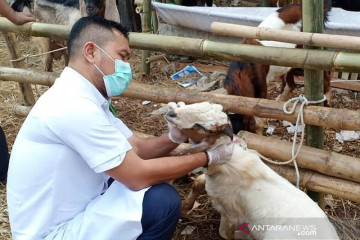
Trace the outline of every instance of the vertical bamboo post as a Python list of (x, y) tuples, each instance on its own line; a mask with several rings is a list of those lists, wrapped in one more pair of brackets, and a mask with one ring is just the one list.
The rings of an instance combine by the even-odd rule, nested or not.
[[(146, 33), (150, 34), (151, 32), (151, 0), (143, 0), (143, 5), (142, 24), (142, 33)], [(150, 51), (148, 50), (143, 50), (142, 53), (142, 70), (144, 74), (149, 74), (150, 72), (150, 63), (146, 63), (146, 60), (149, 56), (150, 58)]]
[[(18, 59), (22, 57), (22, 55), (19, 49), (14, 33), (2, 32), (3, 35), (8, 49), (10, 54), (10, 58), (13, 59)], [(31, 84), (25, 83), (19, 83), (20, 91), (22, 95), (23, 100), (25, 104), (25, 105), (30, 106), (35, 104), (35, 99), (32, 91)], [(26, 68), (24, 61), (25, 60), (21, 60), (21, 61), (12, 62), (13, 67), (16, 68)]]
[[(303, 20), (303, 31), (305, 32), (322, 33), (323, 29), (323, 18), (324, 0), (308, 0), (302, 2)], [(305, 94), (306, 98), (310, 101), (315, 101), (320, 100), (324, 97), (323, 84), (323, 76), (324, 74), (322, 70), (308, 70), (304, 69), (305, 83)], [(306, 137), (306, 145), (317, 148), (322, 149), (324, 145), (324, 131), (323, 127), (313, 126), (307, 124), (305, 129)], [(318, 193), (310, 191), (309, 190), (308, 195), (321, 206), (320, 207), (324, 208), (324, 198), (323, 194)], [(304, 48), (309, 49), (315, 49), (319, 47), (310, 47), (304, 46)], [(323, 106), (325, 104), (321, 103), (317, 105)]]
[(261, 2), (261, 6), (264, 7), (269, 7), (270, 5), (269, 0), (262, 0)]

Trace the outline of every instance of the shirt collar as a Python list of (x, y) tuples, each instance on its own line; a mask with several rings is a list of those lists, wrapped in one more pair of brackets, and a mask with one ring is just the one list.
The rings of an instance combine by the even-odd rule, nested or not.
[(83, 95), (85, 97), (89, 98), (97, 103), (101, 106), (107, 108), (108, 108), (110, 102), (110, 98), (105, 98), (93, 84), (87, 79), (74, 69), (70, 67), (65, 67), (65, 68), (62, 73), (61, 72), (60, 78), (64, 79), (67, 81), (71, 81), (70, 86), (74, 86), (79, 92), (79, 94)]

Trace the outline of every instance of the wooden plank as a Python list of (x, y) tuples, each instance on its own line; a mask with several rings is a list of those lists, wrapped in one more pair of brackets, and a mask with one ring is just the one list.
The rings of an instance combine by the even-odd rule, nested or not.
[[(332, 87), (344, 89), (355, 91), (356, 91), (360, 92), (360, 82), (353, 82), (349, 81), (339, 82), (333, 82), (333, 81), (342, 80), (344, 79), (332, 79), (332, 81), (330, 84), (331, 86)], [(297, 85), (304, 85), (304, 82), (303, 77), (299, 76), (295, 76), (294, 80)]]

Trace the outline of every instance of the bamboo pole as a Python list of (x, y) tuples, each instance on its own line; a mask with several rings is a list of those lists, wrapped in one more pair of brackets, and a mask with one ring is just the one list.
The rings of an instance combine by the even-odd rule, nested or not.
[[(331, 176), (348, 180), (360, 183), (360, 175), (358, 174), (360, 171), (360, 159), (316, 148), (303, 145), (296, 160), (299, 167), (311, 170)], [(238, 135), (244, 139), (248, 147), (255, 150), (261, 154), (270, 158), (283, 162), (287, 161), (292, 158), (291, 151), (292, 147), (292, 143), (282, 140), (275, 139), (271, 137), (262, 136), (245, 131), (241, 131)]]
[[(121, 95), (124, 97), (128, 97), (138, 99), (145, 99), (157, 102), (162, 102), (164, 103), (172, 101), (183, 101), (189, 104), (198, 102), (207, 101), (220, 104), (230, 112), (256, 116), (263, 118), (269, 118), (280, 119), (295, 122), (296, 120), (299, 108), (297, 107), (294, 114), (289, 115), (283, 113), (283, 106), (284, 102), (280, 102), (266, 99), (259, 99), (221, 94), (197, 92), (184, 89), (176, 89), (154, 86), (136, 83), (138, 84), (130, 84), (129, 88)], [(331, 127), (339, 129), (360, 130), (360, 112), (344, 109), (329, 108), (313, 106), (306, 106), (304, 109), (304, 120), (306, 124)]]
[[(147, 34), (151, 34), (151, 0), (143, 0), (143, 4), (142, 25), (142, 33)], [(148, 63), (147, 64), (146, 59), (150, 57), (150, 51), (148, 50), (143, 50), (142, 53), (142, 70), (144, 74), (149, 74), (150, 72), (150, 63)]]
[[(283, 109), (284, 102), (275, 101), (266, 99), (261, 99), (210, 93), (206, 93), (194, 91), (190, 91), (186, 89), (176, 89), (149, 85), (132, 82), (123, 94), (119, 97), (114, 97), (114, 99), (124, 97), (128, 97), (137, 99), (150, 100), (155, 102), (166, 103), (172, 101), (183, 101), (187, 103), (195, 103), (205, 101), (216, 103), (223, 105), (228, 111), (236, 113), (258, 116), (264, 118), (271, 118), (285, 120), (295, 122), (298, 114), (298, 107), (293, 114), (284, 114)], [(304, 106), (304, 120), (306, 124), (330, 127), (338, 129), (360, 131), (360, 111), (312, 106)], [(0, 80), (7, 81), (14, 81), (39, 84), (44, 83), (44, 85), (48, 85), (52, 83), (58, 75), (46, 72), (29, 70), (0, 67)]]
[(66, 40), (67, 39), (70, 32), (72, 26), (64, 25), (59, 25), (43, 23), (31, 22), (21, 25), (15, 25), (5, 18), (1, 17), (0, 20), (0, 31), (9, 32), (20, 33), (33, 36), (40, 37), (58, 38)]
[[(308, 1), (304, 1), (302, 5), (303, 27), (303, 32), (318, 33), (322, 33), (323, 27), (323, 15), (324, 1), (314, 0), (310, 0)], [(305, 87), (305, 97), (310, 101), (317, 101), (322, 99), (324, 95), (324, 80), (323, 78), (325, 73), (321, 70), (314, 70), (304, 69)], [(322, 127), (310, 125), (306, 125), (305, 129), (306, 143), (307, 146), (323, 149), (324, 145), (324, 128)], [(320, 206), (324, 209), (325, 205), (324, 200), (324, 195), (316, 192), (309, 191), (308, 194), (314, 201), (318, 202)], [(319, 49), (318, 47), (304, 46), (304, 49)], [(315, 105), (321, 106), (325, 105), (323, 102)]]
[(226, 43), (207, 40), (168, 36), (151, 34), (131, 33), (129, 37), (130, 39), (130, 46), (136, 48), (146, 49), (154, 51), (161, 51), (167, 53), (192, 56), (205, 58), (210, 57), (234, 61), (239, 61), (259, 63), (269, 65), (286, 66), (298, 68), (313, 69), (329, 69), (352, 72), (360, 71), (360, 54), (348, 52), (317, 50), (291, 49), (287, 48), (269, 47), (244, 44)]
[(27, 70), (14, 68), (4, 67), (0, 67), (0, 80), (5, 81), (13, 81), (26, 84), (35, 84), (39, 85), (52, 86), (56, 78), (57, 78), (61, 75), (60, 74), (53, 72), (48, 72), (36, 70)]
[(164, 60), (166, 58), (165, 54), (160, 54), (162, 55), (158, 55), (152, 56), (146, 59), (146, 62), (149, 63), (160, 60)]
[(13, 114), (14, 114), (19, 117), (26, 117), (29, 113), (32, 108), (32, 106), (15, 105), (12, 110)]
[(224, 23), (218, 22), (213, 22), (211, 25), (211, 33), (223, 36), (246, 38), (275, 41), (285, 42), (303, 45), (324, 47), (340, 49), (360, 50), (360, 37), (340, 35), (323, 34), (319, 33), (299, 32), (290, 31), (273, 29), (260, 27), (255, 27), (233, 24)]
[[(10, 58), (13, 59), (18, 59), (22, 57), (22, 55), (19, 49), (14, 33), (2, 32), (3, 35), (8, 49), (10, 54)], [(23, 101), (26, 105), (34, 105), (35, 103), (35, 98), (32, 91), (31, 84), (27, 83), (19, 83), (19, 86)], [(13, 62), (12, 63), (13, 67), (16, 68), (26, 68), (26, 66), (24, 60)]]
[[(295, 49), (268, 47), (243, 44), (232, 44), (207, 40), (150, 34), (138, 33), (133, 32), (129, 34), (130, 43), (130, 47), (154, 51), (159, 51), (172, 54), (176, 54), (200, 57), (214, 57), (220, 59), (249, 62), (260, 63), (270, 65), (286, 66), (309, 69), (330, 69), (351, 72), (359, 71), (360, 67), (360, 54), (354, 53), (335, 51), (313, 50)], [(58, 25), (38, 23), (29, 23), (18, 26), (11, 23), (6, 18), (0, 18), (0, 31), (9, 31), (37, 36), (58, 36), (59, 38), (66, 39), (69, 33), (71, 26)]]

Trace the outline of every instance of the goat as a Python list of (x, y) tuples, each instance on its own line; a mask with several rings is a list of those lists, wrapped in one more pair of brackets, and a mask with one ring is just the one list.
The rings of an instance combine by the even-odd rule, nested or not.
[[(34, 15), (40, 22), (53, 24), (66, 25), (73, 25), (80, 17), (97, 15), (98, 16), (103, 17), (109, 20), (120, 22), (119, 12), (117, 11), (116, 0), (41, 0), (34, 0), (34, 7), (33, 11)], [(38, 49), (41, 53), (47, 52), (61, 48), (66, 46), (65, 41), (48, 38), (36, 37), (32, 38)], [(58, 60), (64, 55), (66, 66), (68, 62), (68, 57), (67, 52), (64, 48), (64, 50), (51, 53), (43, 56), (44, 68), (45, 71), (52, 71), (52, 65), (53, 59)], [(24, 6), (30, 6), (31, 0), (16, 0), (12, 5), (13, 9), (22, 10)]]
[[(183, 201), (182, 214), (186, 215), (187, 211), (191, 209), (198, 194), (205, 189), (212, 201), (214, 208), (222, 214), (219, 230), (220, 236), (226, 239), (234, 239), (236, 227), (244, 223), (251, 227), (262, 226), (269, 224), (282, 227), (292, 225), (304, 224), (304, 219), (310, 224), (311, 220), (321, 221), (322, 232), (317, 234), (328, 234), (323, 239), (339, 239), (334, 228), (321, 208), (304, 193), (263, 163), (255, 152), (236, 145), (230, 161), (221, 165), (210, 165), (204, 171), (205, 175), (201, 175), (196, 178), (189, 197)], [(166, 119), (179, 127), (196, 143), (189, 148), (191, 153), (204, 151), (205, 146), (211, 149), (221, 144), (231, 141), (224, 131), (230, 124), (227, 117), (223, 112), (222, 106), (218, 104), (202, 103), (197, 103), (176, 108), (166, 114)], [(271, 231), (260, 231), (252, 229), (251, 236), (257, 239), (275, 239), (278, 233)], [(294, 231), (287, 234), (286, 239), (295, 239), (299, 238), (298, 232)], [(200, 121), (204, 116), (204, 122)], [(216, 133), (216, 129), (221, 130)], [(187, 149), (182, 152), (186, 153)]]
[[(266, 76), (269, 70), (269, 65), (247, 63), (239, 62), (231, 62), (224, 82), (224, 87), (227, 91), (229, 95), (233, 95), (256, 98), (267, 98), (267, 89)], [(233, 118), (237, 117), (236, 121), (238, 121), (240, 126), (234, 130), (234, 134), (241, 130), (246, 130), (252, 132), (261, 134), (264, 126), (264, 121), (260, 118), (258, 118), (251, 116), (235, 114), (236, 115), (228, 115)], [(235, 121), (235, 119), (233, 119), (233, 124)], [(248, 40), (251, 41), (256, 41), (254, 40)]]
[[(54, 0), (50, 1), (44, 0), (34, 0), (34, 16), (41, 22), (53, 24), (66, 25), (71, 25), (75, 23), (80, 17), (79, 4), (79, 0), (69, 0), (65, 1), (61, 0)], [(65, 41), (61, 40), (54, 39), (41, 37), (32, 38), (36, 45), (40, 53), (42, 53), (61, 48), (66, 46)], [(48, 54), (44, 55), (43, 59), (45, 71), (52, 71), (52, 65), (53, 59), (58, 60), (64, 55), (65, 61), (66, 66), (68, 62), (68, 57), (66, 49)]]
[[(298, 32), (302, 31), (302, 9), (301, 5), (295, 4), (289, 5), (279, 9), (271, 14), (267, 17), (260, 23), (258, 27), (262, 27), (267, 28), (283, 30), (294, 31)], [(290, 71), (291, 67), (275, 66), (271, 65), (268, 73), (266, 79), (267, 84), (278, 79), (281, 79), (283, 85), (281, 94), (277, 98), (278, 101), (285, 101), (289, 99), (291, 93), (295, 87), (294, 76), (295, 70)], [(302, 46), (290, 43), (263, 40), (259, 42), (264, 46), (276, 47), (293, 48), (301, 48)], [(324, 92), (326, 95), (328, 104), (330, 105), (331, 96), (330, 81), (330, 76), (328, 73), (324, 73)], [(327, 15), (330, 10), (332, 5), (330, 0), (326, 0), (324, 6), (324, 22), (328, 21), (327, 20)]]

